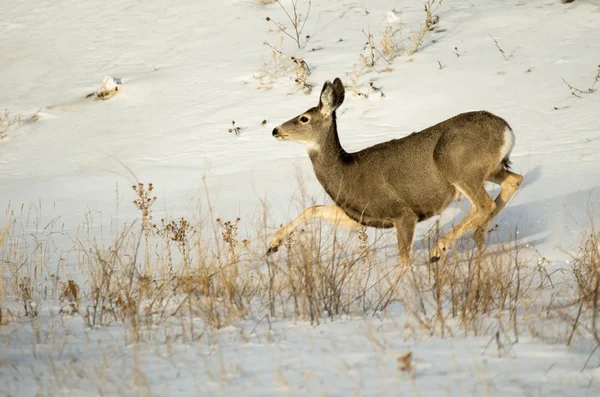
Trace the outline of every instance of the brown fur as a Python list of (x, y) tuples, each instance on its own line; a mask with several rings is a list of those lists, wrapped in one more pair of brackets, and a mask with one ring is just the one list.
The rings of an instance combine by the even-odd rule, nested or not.
[[(375, 145), (354, 153), (345, 152), (338, 138), (335, 110), (344, 102), (344, 87), (337, 78), (333, 83), (325, 82), (319, 105), (292, 119), (273, 130), (273, 135), (279, 139), (297, 141), (306, 145), (318, 180), (335, 203), (352, 220), (362, 225), (383, 228), (396, 227), (400, 252), (405, 262), (409, 257), (416, 223), (441, 213), (460, 193), (470, 198), (474, 211), (442, 240), (432, 258), (437, 259), (450, 243), (467, 230), (477, 228), (476, 239), (486, 238), (481, 228), (487, 225), (498, 204), (504, 206), (510, 197), (494, 202), (484, 190), (484, 180), (501, 184), (508, 178), (512, 184), (520, 184), (522, 177), (510, 172), (508, 153), (501, 159), (508, 125), (503, 119), (485, 111), (462, 113), (417, 133)], [(283, 240), (280, 233), (271, 245), (278, 246), (277, 240)]]

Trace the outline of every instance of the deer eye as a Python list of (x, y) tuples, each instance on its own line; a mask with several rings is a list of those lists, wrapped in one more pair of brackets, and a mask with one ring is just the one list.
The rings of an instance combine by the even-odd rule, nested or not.
[(304, 124), (308, 123), (309, 119), (309, 118), (305, 116), (301, 116), (303, 117), (300, 117), (300, 122)]

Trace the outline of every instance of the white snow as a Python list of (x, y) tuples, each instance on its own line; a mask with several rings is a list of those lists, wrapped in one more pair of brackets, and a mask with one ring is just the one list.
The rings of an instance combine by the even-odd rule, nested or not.
[[(401, 18), (404, 40), (424, 22), (423, 1), (314, 0), (304, 31), (311, 38), (302, 50), (285, 35), (283, 49), (307, 61), (313, 92), (306, 96), (294, 83), (293, 65), (266, 89), (258, 90), (261, 60), (270, 61), (273, 53), (263, 42), (278, 45), (282, 33), (265, 17), (288, 22), (278, 4), (259, 1), (38, 1), (26, 0), (1, 4), (0, 108), (25, 121), (11, 126), (0, 140), (0, 222), (0, 229), (13, 218), (30, 226), (22, 233), (33, 242), (35, 231), (55, 223), (54, 243), (63, 257), (50, 263), (49, 273), (75, 267), (72, 240), (88, 216), (94, 216), (92, 234), (137, 218), (130, 187), (137, 180), (156, 185), (155, 218), (193, 215), (205, 205), (204, 175), (216, 216), (227, 219), (241, 218), (241, 235), (251, 234), (263, 198), (269, 202), (269, 223), (273, 228), (300, 215), (293, 197), (297, 194), (296, 167), (305, 175), (307, 192), (319, 202), (326, 202), (303, 145), (273, 139), (272, 128), (316, 105), (322, 83), (339, 76), (348, 86), (356, 63), (361, 73), (358, 87), (368, 98), (347, 93), (337, 116), (342, 145), (349, 151), (410, 134), (464, 111), (485, 109), (506, 119), (514, 131), (513, 168), (525, 176), (524, 184), (495, 222), (498, 226), (489, 239), (498, 243), (509, 242), (518, 227), (518, 243), (531, 247), (526, 253), (556, 269), (564, 267), (598, 209), (600, 170), (600, 81), (592, 93), (572, 93), (567, 83), (584, 91), (592, 86), (600, 63), (600, 5), (595, 2), (447, 0), (435, 12), (441, 20), (416, 54), (399, 56), (389, 66), (381, 60), (374, 71), (363, 68), (358, 54), (366, 54), (364, 30), (371, 29), (377, 45), (388, 20)], [(600, 352), (581, 370), (595, 344), (588, 340), (568, 349), (557, 337), (566, 327), (564, 323), (539, 328), (500, 354), (495, 342), (484, 349), (494, 332), (478, 337), (437, 338), (406, 330), (407, 314), (399, 310), (377, 316), (348, 317), (316, 326), (290, 320), (273, 321), (272, 329), (257, 317), (228, 329), (209, 332), (196, 341), (184, 341), (180, 324), (158, 327), (148, 342), (128, 344), (123, 325), (89, 329), (77, 315), (64, 320), (49, 302), (36, 320), (20, 318), (0, 328), (0, 396), (63, 395), (181, 395), (497, 395), (596, 395), (599, 391)], [(113, 88), (123, 80), (119, 93), (106, 102), (84, 99), (102, 83)], [(415, 368), (414, 378), (397, 368), (396, 357), (412, 351)], [(445, 230), (469, 203), (462, 202), (445, 211), (441, 223)], [(418, 225), (418, 241), (434, 220)], [(242, 129), (239, 136), (228, 132), (233, 122)], [(370, 81), (386, 95), (370, 92)], [(5, 304), (17, 307), (6, 295)], [(303, 13), (306, 2), (297, 1)]]
[(386, 14), (386, 21), (391, 24), (397, 24), (401, 23), (402, 19), (401, 18), (402, 13), (395, 8), (391, 8)]

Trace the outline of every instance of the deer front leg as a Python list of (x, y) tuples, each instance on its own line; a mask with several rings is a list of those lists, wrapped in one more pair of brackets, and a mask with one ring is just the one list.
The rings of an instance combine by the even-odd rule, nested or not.
[(276, 232), (274, 237), (266, 254), (268, 255), (278, 251), (279, 246), (281, 246), (285, 238), (301, 224), (313, 218), (320, 218), (338, 226), (353, 228), (360, 228), (363, 226), (352, 219), (339, 207), (335, 205), (316, 205), (308, 208), (298, 217), (290, 223)]
[(398, 245), (398, 249), (401, 261), (406, 266), (410, 265), (412, 258), (412, 247), (416, 225), (418, 218), (414, 213), (407, 213), (404, 215), (395, 219), (394, 220), (394, 225), (396, 232)]

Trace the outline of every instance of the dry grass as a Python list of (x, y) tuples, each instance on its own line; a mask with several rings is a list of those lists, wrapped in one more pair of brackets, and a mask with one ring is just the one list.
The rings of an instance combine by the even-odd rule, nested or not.
[(418, 30), (412, 33), (412, 35), (408, 38), (409, 44), (407, 47), (407, 51), (408, 55), (412, 55), (420, 50), (430, 32), (436, 29), (440, 21), (439, 16), (435, 15), (435, 11), (442, 6), (442, 0), (426, 0), (424, 5), (425, 17), (423, 23), (421, 23)]
[(404, 51), (403, 45), (399, 44), (401, 41), (401, 35), (402, 31), (401, 28), (395, 28), (389, 24), (380, 34), (380, 46), (382, 55), (389, 61), (391, 61), (402, 54)]
[[(374, 36), (369, 27), (366, 32), (363, 28), (362, 32), (365, 37), (366, 41), (363, 49), (366, 51), (366, 55), (361, 53), (359, 57), (364, 68), (370, 71), (381, 72), (388, 72), (392, 70), (390, 66), (393, 60), (405, 51), (399, 41), (401, 38), (402, 26), (400, 25), (396, 28), (388, 25), (383, 32), (379, 32), (381, 37), (379, 42), (381, 46), (377, 46)], [(383, 60), (383, 69), (379, 71), (381, 62)]]
[(270, 90), (277, 79), (285, 75), (290, 71), (290, 56), (285, 54), (283, 45), (284, 41), (283, 36), (281, 36), (278, 45), (272, 45), (267, 42), (262, 43), (271, 49), (271, 55), (270, 59), (262, 58), (261, 61), (259, 72), (253, 76), (257, 81), (259, 85), (258, 90)]
[[(373, 230), (342, 231), (316, 221), (298, 229), (279, 253), (269, 259), (264, 256), (269, 235), (268, 206), (264, 205), (254, 224), (256, 228), (247, 239), (240, 236), (240, 227), (248, 222), (238, 218), (228, 220), (214, 217), (208, 194), (203, 221), (189, 221), (182, 218), (152, 222), (154, 198), (150, 185), (138, 184), (133, 188), (140, 221), (119, 227), (111, 225), (110, 239), (100, 239), (91, 217), (72, 240), (73, 246), (61, 248), (51, 243), (57, 224), (39, 224), (39, 212), (31, 210), (30, 225), (17, 223), (8, 231), (3, 232), (5, 243), (0, 251), (5, 293), (9, 301), (18, 303), (0, 310), (0, 324), (22, 316), (36, 318), (44, 302), (54, 299), (60, 302), (60, 315), (81, 316), (88, 327), (105, 326), (115, 322), (127, 324), (127, 342), (143, 342), (149, 338), (155, 326), (178, 319), (182, 337), (189, 342), (202, 337), (207, 329), (219, 329), (251, 318), (286, 319), (320, 324), (325, 318), (334, 319), (344, 315), (382, 315), (400, 307), (407, 315), (407, 326), (416, 335), (463, 336), (499, 333), (504, 344), (518, 342), (520, 334), (529, 329), (524, 321), (549, 321), (557, 318), (566, 319), (572, 334), (580, 335), (585, 332), (598, 338), (597, 323), (600, 278), (598, 246), (600, 238), (594, 230), (584, 242), (568, 278), (574, 294), (557, 290), (559, 284), (546, 269), (547, 263), (523, 256), (516, 242), (491, 246), (479, 253), (466, 238), (441, 261), (433, 264), (426, 262), (427, 248), (417, 252), (415, 263), (411, 267), (398, 266), (394, 249), (393, 236)], [(79, 270), (77, 276), (54, 270), (59, 256)], [(36, 230), (35, 240), (44, 244), (29, 245), (26, 230)], [(438, 237), (434, 227), (426, 240), (431, 248)], [(297, 200), (301, 209), (312, 201), (304, 195)], [(560, 294), (579, 297), (568, 302), (554, 298)]]
[[(575, 288), (577, 299), (569, 302), (562, 307), (566, 311), (562, 314), (567, 317), (572, 324), (572, 328), (567, 343), (570, 344), (572, 339), (576, 332), (583, 332), (591, 335), (595, 339), (596, 343), (600, 344), (600, 335), (598, 314), (600, 310), (600, 232), (598, 232), (593, 221), (591, 221), (589, 232), (583, 235), (578, 254), (573, 255), (573, 259), (570, 274), (575, 281), (576, 286)], [(577, 310), (576, 314), (572, 313), (575, 306)]]
[[(418, 29), (405, 39), (403, 37), (403, 25), (399, 22), (395, 24), (385, 26), (384, 30), (378, 32), (379, 36), (378, 44), (370, 28), (361, 30), (366, 40), (363, 46), (363, 53), (359, 54), (360, 63), (353, 66), (353, 71), (346, 73), (347, 79), (344, 84), (350, 93), (368, 98), (370, 90), (380, 94), (381, 98), (386, 97), (381, 90), (374, 86), (374, 78), (366, 82), (362, 81), (364, 76), (373, 72), (378, 74), (392, 71), (392, 64), (395, 59), (403, 55), (411, 56), (420, 50), (425, 42), (429, 33), (437, 28), (440, 20), (435, 13), (442, 4), (442, 0), (427, 0), (424, 4), (425, 15), (423, 23), (420, 24)], [(367, 86), (371, 89), (362, 90), (361, 86)]]
[(7, 132), (12, 129), (19, 129), (22, 123), (21, 116), (14, 117), (10, 115), (9, 109), (4, 109), (4, 112), (2, 116), (0, 116), (0, 139), (5, 138)]
[[(0, 264), (4, 267), (7, 299), (0, 302), (0, 326), (15, 322), (30, 324), (33, 343), (64, 347), (67, 339), (59, 335), (68, 333), (73, 316), (88, 328), (103, 327), (103, 332), (116, 329), (135, 350), (142, 342), (153, 346), (164, 341), (166, 358), (171, 361), (178, 350), (175, 344), (190, 344), (202, 339), (212, 347), (218, 344), (219, 329), (234, 325), (239, 331), (240, 340), (251, 340), (256, 327), (267, 330), (263, 339), (269, 344), (279, 339), (271, 330), (271, 322), (276, 319), (306, 322), (316, 325), (349, 317), (396, 317), (404, 341), (433, 336), (443, 337), (487, 335), (502, 358), (523, 334), (554, 343), (580, 342), (579, 347), (598, 337), (599, 234), (593, 228), (583, 241), (571, 271), (563, 275), (547, 272), (548, 262), (524, 255), (516, 242), (496, 244), (479, 253), (467, 238), (438, 263), (428, 264), (428, 251), (438, 237), (437, 227), (431, 228), (411, 267), (398, 265), (393, 234), (374, 230), (344, 231), (316, 222), (303, 225), (274, 257), (264, 257), (272, 228), (268, 208), (265, 202), (254, 220), (215, 218), (208, 193), (200, 220), (163, 219), (153, 224), (153, 197), (147, 184), (135, 185), (133, 198), (152, 205), (137, 205), (140, 220), (123, 226), (111, 225), (107, 238), (101, 238), (91, 216), (73, 239), (73, 246), (60, 250), (55, 244), (50, 252), (43, 247), (61, 227), (54, 223), (41, 225), (39, 212), (34, 211), (29, 224), (14, 222), (0, 250)], [(243, 368), (220, 357), (204, 362), (208, 378), (220, 386), (242, 375)], [(419, 376), (419, 360), (409, 351), (394, 352), (399, 377), (413, 381)], [(139, 394), (148, 390), (141, 359), (135, 359), (131, 388)], [(388, 342), (371, 326), (368, 337), (375, 349), (389, 350)], [(79, 270), (78, 277), (54, 269), (59, 256)], [(50, 325), (41, 305), (51, 305), (54, 299), (60, 306)], [(112, 378), (97, 384), (98, 389), (108, 393), (119, 387)], [(312, 204), (301, 184), (297, 201), (299, 209)], [(35, 241), (45, 244), (25, 245), (29, 237), (22, 231), (38, 229)], [(58, 372), (50, 376), (67, 384), (68, 374)], [(70, 363), (74, 372), (84, 370), (75, 362)], [(249, 223), (255, 228), (241, 236)]]
[(295, 79), (294, 80), (298, 88), (302, 90), (307, 95), (311, 93), (313, 85), (308, 82), (308, 77), (310, 76), (311, 72), (310, 68), (304, 59), (296, 56), (292, 56), (291, 59), (294, 64)]
[[(513, 330), (515, 340), (518, 340), (517, 310), (520, 304), (537, 297), (535, 292), (547, 288), (551, 280), (539, 276), (540, 268), (519, 259), (519, 249), (516, 242), (488, 248), (485, 253), (479, 252), (474, 248), (468, 249), (461, 255), (454, 253), (429, 266), (411, 268), (404, 282), (404, 290), (409, 292), (400, 297), (403, 303), (422, 327), (432, 335), (437, 334), (443, 336), (452, 335), (461, 330), (463, 335), (477, 335), (484, 334), (489, 320), (494, 319)], [(449, 322), (457, 326), (449, 327)]]
[(259, 85), (258, 90), (268, 90), (272, 89), (274, 83), (281, 77), (288, 76), (295, 82), (297, 88), (307, 94), (311, 93), (313, 86), (308, 79), (311, 74), (311, 70), (307, 62), (302, 58), (296, 55), (290, 55), (285, 52), (283, 38), (281, 37), (278, 45), (272, 45), (267, 42), (263, 44), (271, 49), (271, 57), (269, 60), (262, 58), (259, 72), (253, 76), (258, 82)]
[[(5, 227), (0, 234), (0, 248), (3, 244), (7, 234), (10, 229), (11, 223), (8, 223)], [(0, 301), (1, 303), (4, 297), (4, 278), (0, 279)], [(0, 274), (4, 274), (5, 272), (5, 266), (2, 262), (2, 264), (0, 264)], [(0, 308), (0, 326), (2, 323), (2, 313)]]
[(265, 41), (263, 44), (271, 48), (271, 55), (270, 59), (262, 58), (259, 70), (253, 77), (259, 82), (259, 90), (270, 90), (276, 80), (293, 72), (294, 76), (292, 78), (298, 88), (307, 94), (311, 92), (313, 85), (307, 80), (310, 73), (310, 69), (306, 61), (299, 56), (292, 53), (287, 53), (284, 49), (284, 37), (286, 36), (292, 39), (295, 43), (298, 51), (304, 47), (310, 38), (310, 35), (304, 35), (303, 33), (306, 22), (310, 14), (312, 4), (311, 0), (308, 0), (305, 5), (304, 14), (302, 14), (297, 0), (292, 0), (288, 9), (279, 0), (269, 1), (260, 1), (264, 5), (275, 3), (279, 5), (285, 16), (291, 25), (291, 29), (289, 29), (282, 23), (267, 16), (266, 21), (274, 25), (276, 31), (282, 34), (278, 44), (273, 45)]
[[(425, 16), (418, 29), (405, 39), (403, 37), (403, 25), (399, 23), (385, 26), (382, 31), (378, 31), (378, 41), (369, 27), (362, 30), (365, 40), (363, 52), (359, 54), (360, 61), (358, 65), (354, 64), (352, 72), (345, 74), (349, 77), (345, 84), (351, 94), (367, 97), (370, 90), (379, 93), (381, 98), (385, 96), (380, 90), (373, 86), (373, 79), (363, 83), (361, 77), (371, 72), (379, 73), (392, 71), (392, 63), (394, 59), (405, 54), (410, 56), (419, 51), (431, 31), (435, 30), (439, 23), (440, 19), (435, 13), (442, 4), (442, 0), (426, 0), (424, 4)], [(284, 36), (281, 36), (278, 44), (274, 45), (268, 42), (262, 43), (271, 49), (271, 54), (269, 58), (262, 58), (259, 70), (253, 77), (258, 81), (258, 90), (270, 90), (278, 79), (287, 76), (295, 82), (297, 88), (306, 94), (310, 94), (314, 86), (308, 79), (311, 74), (311, 70), (303, 56), (288, 52), (284, 48)], [(294, 27), (294, 33), (290, 34), (283, 25), (267, 17), (267, 21), (274, 23), (278, 31), (293, 39), (299, 50), (307, 43), (300, 36), (305, 20), (299, 16), (296, 1), (292, 1), (292, 12), (286, 14)], [(362, 85), (370, 87), (362, 90)], [(278, 0), (273, 2), (282, 6)]]
[(361, 90), (362, 83), (361, 82), (361, 71), (356, 63), (354, 64), (352, 72), (346, 73), (347, 79), (344, 83), (344, 85), (347, 91), (355, 95), (364, 97), (368, 99), (368, 93)]
[(590, 94), (595, 92), (596, 90), (596, 85), (600, 80), (600, 65), (598, 65), (595, 77), (590, 87), (585, 90), (582, 90), (574, 86), (569, 83), (563, 78), (560, 79), (568, 86), (568, 87), (572, 95), (579, 98), (582, 98), (582, 95)]

